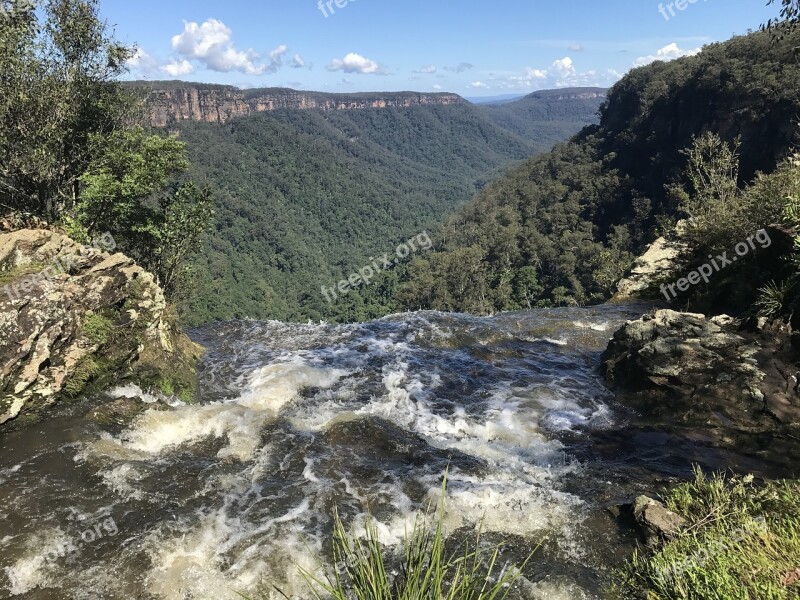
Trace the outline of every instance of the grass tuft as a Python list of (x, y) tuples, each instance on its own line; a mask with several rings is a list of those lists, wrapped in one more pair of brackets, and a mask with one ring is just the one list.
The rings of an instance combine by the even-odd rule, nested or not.
[(655, 551), (637, 551), (630, 562), (617, 573), (618, 579), (611, 596), (626, 599), (640, 598), (651, 600), (779, 600), (800, 598), (800, 584), (791, 575), (800, 565), (800, 481), (777, 481), (756, 485), (751, 477), (725, 477), (719, 474), (708, 477), (697, 469), (694, 481), (680, 485), (666, 495), (667, 507), (687, 518), (690, 523), (679, 537)]
[[(397, 558), (380, 543), (377, 525), (371, 517), (367, 520), (364, 539), (348, 531), (337, 512), (334, 516), (333, 547), (334, 568), (327, 568), (320, 563), (319, 575), (302, 568), (301, 573), (307, 584), (312, 598), (319, 600), (504, 600), (510, 593), (531, 556), (520, 566), (500, 565), (501, 544), (482, 549), (480, 529), (473, 544), (466, 544), (460, 552), (448, 553), (444, 528), (444, 508), (447, 480), (446, 473), (442, 485), (441, 496), (434, 512), (430, 506), (424, 516), (416, 518), (411, 532), (406, 534), (399, 568), (391, 568)], [(283, 598), (289, 597), (276, 588)], [(240, 593), (241, 598), (253, 600)]]

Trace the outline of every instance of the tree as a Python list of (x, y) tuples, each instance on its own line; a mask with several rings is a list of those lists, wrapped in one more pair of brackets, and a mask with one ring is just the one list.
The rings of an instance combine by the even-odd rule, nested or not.
[(107, 25), (99, 18), (96, 0), (49, 0), (38, 13), (34, 2), (0, 0), (4, 9), (0, 17), (0, 157), (0, 202), (8, 208), (26, 211), (54, 220), (72, 207), (79, 193), (79, 180), (98, 145), (89, 139), (110, 134), (125, 125), (136, 107), (136, 101), (114, 80), (125, 71), (124, 62), (133, 55), (133, 50), (118, 43), (109, 35)]
[(800, 23), (800, 0), (768, 0), (769, 5), (775, 4), (779, 1), (781, 6), (780, 14), (780, 18), (776, 19), (770, 19), (767, 23), (762, 26), (762, 29), (770, 30), (778, 41), (784, 38), (787, 29), (791, 31)]
[(97, 0), (40, 0), (41, 10), (28, 0), (0, 0), (0, 183), (0, 203), (6, 208), (31, 213), (65, 225), (74, 238), (85, 242), (97, 233), (111, 234), (120, 249), (154, 272), (170, 298), (178, 294), (190, 257), (199, 250), (200, 242), (214, 215), (209, 192), (177, 179), (188, 167), (185, 143), (169, 136), (151, 134), (138, 124), (143, 115), (141, 99), (124, 89), (117, 79), (135, 50), (117, 42), (98, 12)]

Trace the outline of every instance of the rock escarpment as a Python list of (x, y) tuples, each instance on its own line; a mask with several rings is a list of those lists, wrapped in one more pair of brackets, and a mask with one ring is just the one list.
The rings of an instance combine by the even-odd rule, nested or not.
[(755, 332), (737, 330), (729, 317), (707, 318), (703, 315), (664, 310), (659, 310), (638, 320), (626, 323), (614, 336), (604, 356), (603, 366), (608, 379), (626, 392), (624, 401), (646, 415), (676, 423), (762, 429), (776, 423), (792, 426), (800, 425), (800, 395), (797, 391), (793, 352), (787, 336), (765, 329)]
[(665, 281), (673, 281), (681, 276), (680, 269), (684, 266), (681, 257), (685, 255), (688, 247), (685, 241), (681, 237), (687, 225), (686, 221), (680, 221), (671, 235), (657, 238), (635, 262), (629, 274), (617, 284), (617, 291), (612, 300), (617, 301), (632, 299), (642, 299), (655, 298), (665, 300), (669, 299), (662, 296), (659, 289), (659, 284)]
[(280, 88), (271, 88), (247, 90), (224, 86), (202, 87), (184, 87), (164, 86), (169, 89), (160, 89), (152, 84), (147, 101), (151, 124), (156, 127), (165, 127), (179, 122), (190, 121), (225, 123), (234, 118), (281, 109), (309, 110), (313, 109), (326, 111), (377, 108), (400, 108), (420, 106), (442, 106), (465, 103), (457, 94), (403, 92), (379, 94), (329, 94), (314, 92), (305, 92)]
[(128, 379), (145, 387), (191, 400), (197, 390), (194, 364), (199, 357), (200, 349), (179, 332), (172, 322), (163, 293), (152, 276), (123, 254), (106, 252), (108, 245), (85, 246), (77, 243), (64, 234), (46, 228), (0, 232), (0, 428), (17, 427), (42, 417), (51, 406), (66, 398), (76, 397), (89, 389)]

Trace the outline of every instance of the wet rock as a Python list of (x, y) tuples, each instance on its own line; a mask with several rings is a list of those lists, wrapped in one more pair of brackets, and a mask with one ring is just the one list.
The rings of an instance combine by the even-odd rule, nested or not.
[(668, 540), (674, 539), (687, 523), (686, 519), (668, 509), (660, 502), (646, 496), (638, 496), (629, 509), (634, 519), (639, 534), (648, 546), (654, 546)]
[(172, 389), (186, 391), (197, 385), (193, 365), (200, 350), (180, 333), (168, 316), (164, 295), (152, 276), (123, 254), (111, 254), (77, 243), (62, 233), (47, 229), (23, 229), (0, 234), (0, 406), (0, 427), (18, 426), (38, 419), (52, 406), (64, 398), (78, 396), (91, 385), (103, 386), (127, 377), (151, 389), (157, 381), (169, 382)]
[(123, 397), (103, 404), (94, 408), (88, 413), (87, 417), (98, 424), (105, 425), (127, 425), (136, 417), (147, 410), (169, 410), (166, 405), (159, 403), (147, 403), (143, 402), (138, 398), (131, 398)]

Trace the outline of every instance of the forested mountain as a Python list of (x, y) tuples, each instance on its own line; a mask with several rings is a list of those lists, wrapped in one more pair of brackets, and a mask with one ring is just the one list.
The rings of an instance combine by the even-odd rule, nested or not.
[(608, 299), (635, 255), (665, 226), (681, 216), (677, 195), (668, 189), (672, 184), (685, 184), (686, 153), (696, 135), (714, 131), (729, 145), (741, 139), (739, 185), (752, 181), (757, 171), (771, 172), (797, 140), (797, 120), (800, 115), (800, 67), (794, 50), (800, 43), (797, 30), (779, 39), (761, 31), (706, 47), (701, 54), (667, 63), (659, 62), (633, 70), (611, 89), (601, 111), (599, 125), (589, 126), (569, 142), (557, 146), (552, 152), (532, 158), (480, 192), (473, 201), (448, 221), (436, 241), (438, 252), (415, 258), (399, 297), (404, 308), (432, 308), (483, 313), (520, 307), (592, 303)]
[[(531, 127), (527, 139), (499, 126), (480, 108), (462, 101), (456, 104), (343, 110), (305, 110), (279, 109), (230, 120), (224, 124), (189, 121), (173, 125), (188, 146), (194, 177), (209, 184), (217, 202), (217, 225), (208, 240), (202, 257), (195, 266), (197, 289), (184, 303), (192, 323), (243, 317), (295, 320), (320, 319), (357, 320), (382, 315), (395, 309), (394, 286), (405, 265), (383, 275), (369, 287), (362, 286), (331, 303), (322, 295), (321, 286), (329, 287), (386, 253), (393, 254), (398, 244), (441, 223), (509, 165), (548, 148), (580, 130), (577, 122), (542, 119)], [(596, 107), (579, 118), (591, 119)]]
[(570, 136), (570, 131), (597, 122), (597, 113), (601, 104), (606, 97), (607, 90), (602, 88), (569, 88), (569, 89), (537, 91), (515, 101), (503, 103), (492, 103), (481, 106), (488, 118), (503, 128), (514, 132), (527, 139), (535, 139), (545, 131), (550, 131), (555, 135)]

